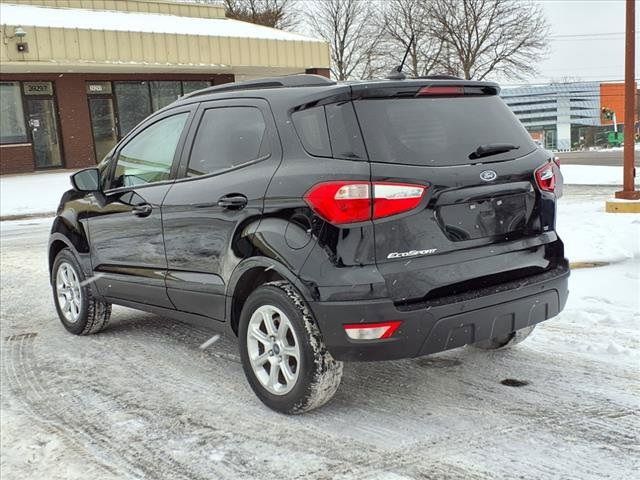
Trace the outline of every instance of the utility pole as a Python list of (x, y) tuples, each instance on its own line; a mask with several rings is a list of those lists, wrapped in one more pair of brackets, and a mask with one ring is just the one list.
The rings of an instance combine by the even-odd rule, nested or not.
[(635, 164), (634, 160), (635, 148), (635, 97), (636, 95), (634, 77), (635, 77), (635, 0), (626, 0), (626, 18), (625, 81), (624, 100), (625, 104), (624, 125), (624, 161), (623, 190), (616, 192), (615, 197), (620, 199), (635, 200), (640, 199), (640, 191), (636, 191), (634, 182), (635, 172)]

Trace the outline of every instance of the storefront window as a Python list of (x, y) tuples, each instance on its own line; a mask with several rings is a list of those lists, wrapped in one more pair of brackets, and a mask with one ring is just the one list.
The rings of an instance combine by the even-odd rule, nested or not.
[(147, 82), (114, 82), (114, 87), (117, 106), (121, 137), (123, 137), (145, 118), (152, 113), (149, 87)]
[(19, 82), (0, 82), (0, 143), (22, 143), (27, 141), (27, 132), (25, 122), (21, 92)]
[(211, 86), (211, 83), (208, 81), (182, 81), (183, 90), (183, 94), (187, 94), (192, 92), (198, 90)]
[(158, 110), (170, 104), (181, 96), (181, 85), (179, 81), (150, 81), (152, 105), (154, 111)]

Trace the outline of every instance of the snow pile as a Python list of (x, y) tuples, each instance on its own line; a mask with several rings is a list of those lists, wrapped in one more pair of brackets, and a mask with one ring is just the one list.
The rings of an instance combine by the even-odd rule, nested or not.
[(565, 255), (573, 262), (583, 261), (588, 262), (617, 262), (634, 258), (640, 261), (640, 215), (636, 214), (614, 213), (606, 213), (604, 199), (594, 199), (564, 196), (559, 202), (556, 226), (559, 235), (565, 243)]
[(4, 176), (0, 176), (0, 217), (17, 215), (46, 214), (55, 212), (63, 193), (71, 188), (70, 176), (74, 171), (67, 170), (54, 172)]
[(561, 198), (558, 207), (557, 230), (565, 245), (565, 255), (572, 261), (603, 261), (613, 263), (608, 266), (597, 268), (573, 269), (569, 284), (569, 299), (565, 309), (557, 319), (545, 323), (538, 333), (544, 333), (547, 348), (554, 344), (558, 348), (564, 348), (578, 354), (583, 354), (597, 361), (605, 361), (637, 367), (640, 363), (640, 214), (606, 213), (604, 209), (604, 198), (580, 196)]

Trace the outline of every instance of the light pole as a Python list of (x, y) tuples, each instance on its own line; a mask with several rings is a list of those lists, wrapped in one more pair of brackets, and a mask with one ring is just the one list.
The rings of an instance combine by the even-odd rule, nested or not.
[(635, 74), (635, 0), (626, 0), (626, 28), (625, 87), (624, 100), (625, 104), (624, 123), (624, 162), (623, 189), (615, 193), (615, 197), (620, 199), (635, 200), (640, 199), (640, 191), (636, 191), (634, 182), (635, 172), (634, 158), (635, 148), (635, 84), (634, 80)]

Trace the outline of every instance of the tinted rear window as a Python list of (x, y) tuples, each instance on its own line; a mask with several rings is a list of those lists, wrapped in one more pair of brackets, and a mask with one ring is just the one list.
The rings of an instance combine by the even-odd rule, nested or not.
[[(530, 136), (514, 115), (499, 97), (495, 96), (432, 98), (368, 99), (354, 102), (370, 160), (376, 162), (431, 166), (443, 166), (496, 161), (520, 157), (534, 150), (535, 146)], [(520, 145), (517, 150), (485, 157), (479, 160), (470, 160), (469, 155), (481, 145), (494, 143)]]
[(318, 106), (296, 112), (292, 114), (293, 123), (304, 148), (308, 153), (315, 156), (357, 160), (366, 159), (366, 155), (362, 139), (351, 101), (323, 106)]

